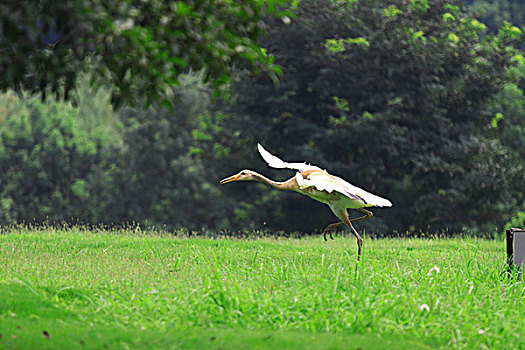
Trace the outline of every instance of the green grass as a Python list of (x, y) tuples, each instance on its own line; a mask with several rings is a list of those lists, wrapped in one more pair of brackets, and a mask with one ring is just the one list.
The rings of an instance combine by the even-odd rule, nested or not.
[(474, 239), (440, 239), (434, 240), (400, 239), (366, 240), (363, 261), (356, 265), (356, 242), (340, 235), (334, 241), (324, 242), (321, 237), (290, 239), (215, 240), (129, 232), (92, 232), (81, 229), (64, 230), (46, 229), (35, 231), (20, 229), (5, 229), (0, 236), (0, 349), (83, 348), (264, 349), (268, 348), (393, 349), (463, 348), (468, 349), (525, 349), (525, 283), (501, 274), (505, 268), (504, 242)]

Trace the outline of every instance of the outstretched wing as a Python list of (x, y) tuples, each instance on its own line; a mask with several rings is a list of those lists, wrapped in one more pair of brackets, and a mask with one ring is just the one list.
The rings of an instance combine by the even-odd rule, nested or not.
[(319, 167), (315, 166), (305, 163), (291, 163), (285, 162), (270, 153), (264, 149), (262, 145), (258, 144), (258, 150), (263, 159), (267, 162), (270, 167), (277, 168), (286, 168), (298, 170), (302, 172), (310, 170), (318, 170), (323, 171)]
[(301, 174), (301, 176), (297, 175), (296, 177), (301, 188), (305, 188), (313, 186), (320, 191), (324, 191), (331, 193), (334, 191), (338, 192), (346, 196), (352, 200), (361, 201), (366, 206), (389, 207), (393, 204), (388, 200), (368, 192), (347, 182), (340, 178), (329, 174), (324, 171), (313, 171)]
[(287, 168), (301, 171), (296, 174), (296, 180), (300, 188), (303, 189), (310, 187), (314, 187), (319, 191), (325, 191), (329, 193), (336, 191), (346, 196), (352, 200), (361, 202), (366, 206), (390, 207), (393, 204), (388, 200), (368, 192), (349, 183), (338, 177), (329, 174), (319, 167), (305, 163), (291, 163), (285, 162), (279, 158), (271, 154), (258, 143), (258, 149), (260, 154), (270, 167), (277, 168)]
[(391, 207), (392, 203), (387, 199), (381, 197), (371, 193), (351, 184), (340, 178), (334, 176), (338, 184), (347, 191), (355, 194), (364, 200), (366, 204), (372, 205), (378, 207)]

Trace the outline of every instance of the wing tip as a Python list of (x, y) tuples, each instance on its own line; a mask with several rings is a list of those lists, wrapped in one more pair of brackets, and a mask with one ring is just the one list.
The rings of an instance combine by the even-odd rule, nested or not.
[(286, 167), (286, 163), (285, 163), (280, 159), (269, 152), (259, 143), (257, 144), (259, 153), (263, 159), (270, 167), (277, 168), (282, 168)]
[(268, 163), (269, 163), (267, 156), (269, 152), (265, 150), (263, 146), (259, 143), (257, 143), (257, 145), (258, 151), (262, 158)]

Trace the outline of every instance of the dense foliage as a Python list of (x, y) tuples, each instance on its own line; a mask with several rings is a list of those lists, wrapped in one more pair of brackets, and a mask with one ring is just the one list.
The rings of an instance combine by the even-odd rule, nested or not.
[(75, 83), (78, 72), (94, 67), (97, 78), (109, 81), (117, 87), (113, 92), (114, 102), (125, 102), (133, 104), (138, 102), (171, 101), (171, 86), (177, 83), (179, 75), (189, 69), (206, 69), (206, 77), (214, 81), (217, 89), (223, 88), (229, 79), (231, 67), (242, 62), (256, 69), (267, 69), (272, 75), (279, 72), (272, 65), (272, 59), (256, 41), (264, 32), (261, 19), (268, 14), (283, 16), (287, 13), (278, 9), (284, 2), (256, 0), (238, 2), (224, 1), (126, 1), (105, 0), (89, 1), (80, 0), (66, 1), (37, 1), (22, 0), (2, 2), (0, 8), (0, 90), (17, 89), (43, 92), (47, 86), (56, 92), (61, 91), (67, 98)]
[[(458, 3), (439, 1), (360, 1), (350, 4), (319, 0), (301, 1), (296, 18), (289, 26), (278, 21), (272, 24), (266, 45), (275, 55), (285, 71), (278, 91), (263, 77), (246, 76), (237, 86), (237, 105), (233, 107), (234, 122), (255, 141), (260, 141), (278, 154), (293, 160), (307, 160), (326, 168), (356, 184), (393, 200), (394, 206), (369, 222), (378, 229), (448, 229), (457, 231), (465, 227), (487, 229), (501, 224), (517, 205), (523, 181), (523, 170), (515, 163), (509, 163), (513, 155), (497, 136), (486, 132), (497, 111), (486, 107), (486, 101), (492, 99), (508, 81), (507, 71), (520, 56), (509, 45), (519, 40), (522, 31), (507, 24), (496, 36), (485, 36), (485, 25), (461, 12)], [(273, 217), (259, 206), (251, 208), (249, 216), (260, 222), (263, 217), (271, 217), (271, 226), (291, 228), (301, 224), (311, 230), (310, 221), (329, 223), (331, 212), (284, 194), (268, 200), (264, 207), (274, 213)], [(238, 199), (243, 206), (244, 191)]]
[(522, 28), (525, 24), (525, 8), (523, 0), (472, 0), (466, 2), (469, 6), (469, 12), (480, 19), (486, 25), (493, 30), (496, 30), (506, 21)]
[(505, 86), (488, 104), (488, 109), (493, 112), (495, 116), (491, 122), (490, 130), (501, 142), (510, 155), (506, 162), (506, 167), (516, 170), (520, 175), (517, 180), (517, 192), (515, 196), (518, 206), (512, 219), (506, 225), (507, 228), (516, 227), (525, 227), (525, 199), (523, 193), (523, 184), (525, 180), (525, 100), (524, 92), (525, 88), (525, 59), (518, 55), (516, 65), (508, 70), (508, 75), (509, 81)]
[(0, 180), (1, 197), (0, 223), (60, 221), (115, 224), (136, 222), (158, 226), (167, 225), (172, 228), (199, 229), (206, 226), (227, 228), (230, 223), (228, 207), (215, 178), (210, 178), (208, 162), (217, 162), (224, 153), (219, 147), (204, 154), (209, 136), (201, 131), (214, 126), (215, 122), (207, 109), (212, 101), (213, 88), (202, 83), (203, 74), (181, 76), (182, 92), (178, 94), (176, 108), (172, 110), (153, 106), (146, 110), (125, 108), (117, 112), (112, 111), (109, 100), (110, 92), (104, 89), (95, 90), (88, 87), (86, 78), (74, 93), (77, 105), (52, 99), (43, 102), (37, 97), (22, 99), (13, 94), (2, 95), (0, 117), (0, 167), (7, 170)]
[[(525, 147), (524, 111), (525, 59), (515, 48), (520, 45), (521, 29), (505, 23), (496, 34), (489, 34), (485, 25), (466, 14), (458, 3), (439, 0), (334, 2), (329, 0), (301, 0), (293, 17), (266, 19), (259, 28), (267, 28), (268, 36), (256, 47), (266, 47), (284, 71), (278, 88), (266, 74), (254, 76), (237, 65), (228, 103), (212, 98), (217, 86), (207, 81), (211, 69), (176, 76), (178, 87), (169, 90), (171, 109), (154, 102), (148, 109), (126, 107), (115, 111), (110, 98), (126, 91), (118, 84), (112, 89), (90, 87), (88, 78), (74, 81), (70, 96), (74, 103), (64, 102), (50, 89), (49, 98), (16, 97), (12, 92), (0, 96), (0, 223), (49, 220), (115, 224), (132, 222), (190, 229), (211, 228), (237, 230), (266, 227), (276, 230), (313, 232), (336, 220), (328, 207), (293, 193), (275, 192), (258, 183), (219, 185), (218, 180), (247, 167), (281, 181), (294, 173), (269, 169), (256, 152), (257, 141), (287, 161), (308, 161), (394, 202), (393, 208), (374, 210), (375, 217), (359, 227), (374, 232), (437, 230), (491, 232), (506, 225), (522, 226), (525, 201), (523, 195)], [(149, 87), (131, 84), (139, 90), (125, 92), (129, 96), (151, 97)]]
[(101, 161), (101, 149), (104, 145), (103, 139), (96, 133), (89, 133), (78, 125), (78, 110), (67, 103), (43, 103), (37, 98), (28, 98), (23, 102), (13, 96), (3, 96), (2, 117), (6, 119), (0, 123), (0, 168), (2, 172), (0, 179), (0, 222), (7, 223), (13, 222), (36, 221), (86, 220), (90, 195), (86, 188), (86, 179)]
[(194, 139), (198, 132), (198, 117), (207, 113), (206, 108), (211, 97), (210, 90), (202, 86), (200, 76), (184, 78), (185, 93), (180, 95), (180, 103), (172, 110), (151, 107), (146, 110), (123, 109), (120, 114), (124, 127), (123, 140), (125, 147), (114, 150), (109, 161), (111, 165), (105, 174), (99, 193), (104, 197), (98, 200), (100, 210), (96, 222), (138, 222), (161, 225), (166, 224), (180, 228), (197, 229), (208, 226), (217, 227), (227, 219), (228, 211), (219, 189), (213, 178), (209, 178), (209, 169), (199, 154), (198, 141)]

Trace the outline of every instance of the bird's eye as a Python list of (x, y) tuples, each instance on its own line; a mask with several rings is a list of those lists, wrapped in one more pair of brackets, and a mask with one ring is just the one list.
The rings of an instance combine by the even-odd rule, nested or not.
[(241, 175), (245, 175), (247, 174), (243, 171), (242, 173), (241, 171)]

